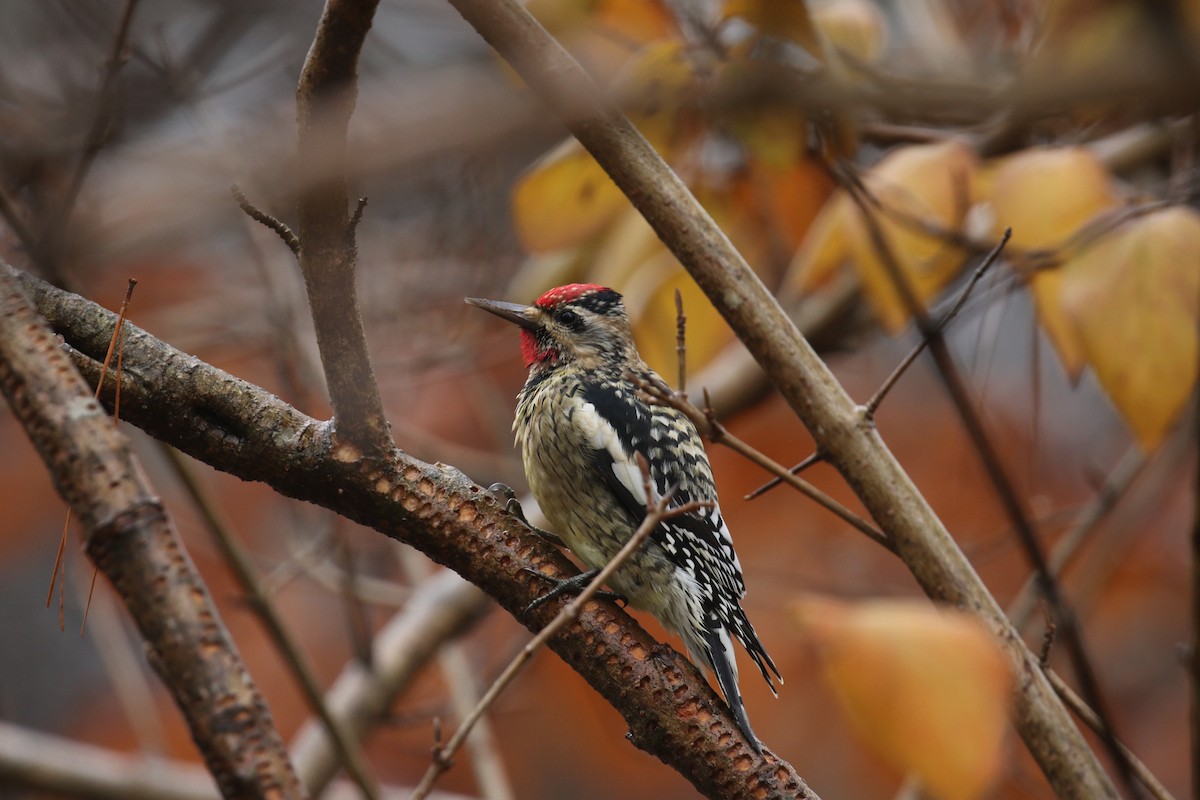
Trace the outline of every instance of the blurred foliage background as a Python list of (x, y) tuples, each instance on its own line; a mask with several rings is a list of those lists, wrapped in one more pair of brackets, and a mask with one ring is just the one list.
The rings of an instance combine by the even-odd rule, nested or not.
[[(869, 2), (531, 0), (528, 7), (568, 46), (662, 152), (829, 361), (851, 395), (864, 403), (918, 338), (887, 273), (899, 268), (935, 314), (949, 306), (982, 256), (1012, 227), (1004, 258), (982, 278), (947, 335), (992, 433), (1052, 549), (1085, 513), (1095, 514), (1063, 580), (1081, 616), (1118, 733), (1173, 793), (1189, 791), (1187, 675), (1179, 655), (1188, 640), (1189, 532), (1193, 510), (1200, 225), (1195, 205), (1200, 4), (1106, 0)], [(0, 256), (115, 309), (131, 276), (140, 280), (129, 318), (171, 344), (272, 391), (312, 416), (329, 415), (299, 271), (278, 237), (240, 212), (229, 187), (289, 223), (297, 188), (326, 165), (295, 163), (294, 85), (322, 6), (317, 2), (54, 2), (0, 5)], [(350, 191), (369, 199), (359, 231), (359, 287), (372, 353), (397, 443), (420, 458), (456, 465), (478, 482), (525, 486), (508, 427), (523, 372), (514, 334), (461, 304), (464, 294), (527, 302), (553, 284), (599, 282), (624, 292), (643, 356), (672, 381), (677, 374), (674, 292), (681, 292), (688, 319), (688, 390), (706, 387), (734, 433), (780, 462), (795, 463), (812, 451), (812, 440), (765, 383), (712, 307), (607, 178), (445, 2), (396, 0), (381, 4), (360, 65), (359, 103), (351, 125)], [(747, 610), (788, 681), (778, 701), (751, 679), (743, 686), (759, 735), (826, 797), (893, 797), (913, 764), (846, 715), (847, 683), (887, 684), (904, 654), (870, 652), (842, 667), (821, 648), (857, 623), (814, 631), (811, 593), (853, 600), (910, 598), (920, 592), (898, 560), (786, 488), (743, 502), (768, 476), (727, 450), (713, 448), (714, 468), (748, 582)], [(195, 758), (185, 729), (104, 587), (97, 590), (85, 637), (77, 636), (91, 571), (71, 541), (65, 596), (43, 608), (64, 510), (29, 443), (7, 411), (0, 413), (0, 720), (124, 750)], [(202, 467), (203, 480), (252, 551), (280, 609), (327, 681), (362, 650), (426, 568), (382, 536)], [(542, 654), (489, 715), (508, 785), (478, 786), (464, 763), (439, 784), (457, 793), (528, 798), (694, 797), (686, 782), (625, 742), (620, 717), (550, 654)], [(931, 368), (918, 361), (880, 408), (877, 425), (1003, 605), (1013, 603), (1030, 572)], [(145, 437), (129, 428), (287, 738), (308, 718), (300, 695), (242, 602), (193, 505)], [(410, 786), (427, 765), (434, 718), (455, 718), (444, 674), (432, 664), (368, 742), (372, 763), (387, 782)], [(1010, 730), (969, 792), (945, 796), (1050, 797), (1045, 781)], [(462, 641), (470, 674), (484, 687), (528, 638), (514, 620), (493, 612)], [(851, 508), (859, 506), (833, 471), (818, 465), (807, 477)], [(930, 724), (909, 713), (909, 740), (940, 747)], [(1027, 610), (1026, 636), (1037, 647), (1044, 621)], [(872, 226), (891, 244), (892, 266), (873, 243)], [(126, 12), (130, 29), (113, 58), (114, 37)]]

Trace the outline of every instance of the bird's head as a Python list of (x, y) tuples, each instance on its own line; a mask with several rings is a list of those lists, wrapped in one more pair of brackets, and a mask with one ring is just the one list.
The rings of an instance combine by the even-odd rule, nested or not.
[(611, 289), (594, 284), (570, 284), (547, 291), (530, 306), (476, 298), (466, 298), (466, 302), (484, 309), (519, 326), (521, 330), (521, 348), (525, 363), (535, 374), (572, 363), (586, 369), (623, 365), (636, 355), (629, 324), (620, 294)]

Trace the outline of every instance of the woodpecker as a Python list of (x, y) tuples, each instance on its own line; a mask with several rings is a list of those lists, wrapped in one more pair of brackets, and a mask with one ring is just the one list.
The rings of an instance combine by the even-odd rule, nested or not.
[[(554, 532), (595, 574), (620, 550), (645, 518), (648, 499), (656, 503), (675, 485), (672, 507), (695, 500), (712, 502), (712, 506), (664, 520), (608, 583), (634, 606), (648, 611), (681, 637), (694, 664), (713, 671), (743, 733), (757, 753), (762, 751), (744, 709), (730, 634), (744, 646), (774, 693), (772, 675), (784, 682), (740, 605), (746, 587), (729, 530), (718, 506), (712, 471), (700, 435), (686, 415), (670, 407), (647, 402), (630, 376), (665, 388), (665, 382), (645, 364), (637, 352), (620, 293), (595, 284), (572, 284), (546, 291), (532, 306), (466, 297), (466, 301), (519, 326), (521, 349), (529, 374), (518, 400), (513, 428), (529, 485)], [(640, 452), (648, 462), (653, 497), (647, 498), (635, 454)]]

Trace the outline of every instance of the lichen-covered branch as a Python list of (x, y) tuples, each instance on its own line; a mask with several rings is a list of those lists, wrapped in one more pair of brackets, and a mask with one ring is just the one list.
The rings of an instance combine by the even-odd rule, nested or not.
[[(329, 425), (305, 416), (267, 392), (174, 349), (131, 324), (126, 338), (121, 403), (122, 418), (210, 465), (246, 480), (266, 482), (279, 493), (323, 506), (417, 548), (480, 587), (530, 629), (538, 630), (554, 616), (560, 604), (554, 601), (525, 616), (523, 610), (547, 585), (524, 570), (528, 566), (554, 578), (574, 573), (567, 559), (516, 521), (492, 494), (452, 467), (424, 463), (396, 450), (383, 460), (366, 457), (334, 440)], [(678, 771), (706, 796), (728, 800), (812, 797), (792, 766), (769, 752), (753, 759), (737, 746), (738, 760), (728, 756), (728, 744), (738, 740), (736, 721), (697, 670), (673, 649), (659, 643), (613, 603), (592, 602), (577, 622), (550, 640), (549, 647), (612, 704), (627, 721), (633, 743)], [(97, 375), (114, 315), (88, 301), (23, 274), (19, 277), (41, 312), (74, 350), (73, 361), (85, 376)], [(111, 400), (111, 386), (104, 387), (102, 400)]]
[[(58, 489), (83, 526), (87, 553), (112, 583), (128, 609), (148, 647), (150, 662), (172, 693), (213, 776), (226, 797), (300, 797), (304, 796), (262, 695), (252, 681), (200, 577), (159, 498), (152, 491), (126, 437), (117, 430), (23, 292), (14, 270), (0, 263), (0, 389), (46, 463)], [(116, 316), (110, 314), (94, 331), (100, 338), (111, 335)]]

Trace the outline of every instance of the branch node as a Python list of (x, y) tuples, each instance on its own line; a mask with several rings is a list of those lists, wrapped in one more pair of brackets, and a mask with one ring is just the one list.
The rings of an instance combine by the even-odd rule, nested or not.
[(298, 261), (301, 255), (301, 245), (298, 237), (285, 223), (275, 217), (251, 204), (238, 185), (232, 185), (231, 192), (240, 209), (251, 218), (275, 232), (291, 251)]

